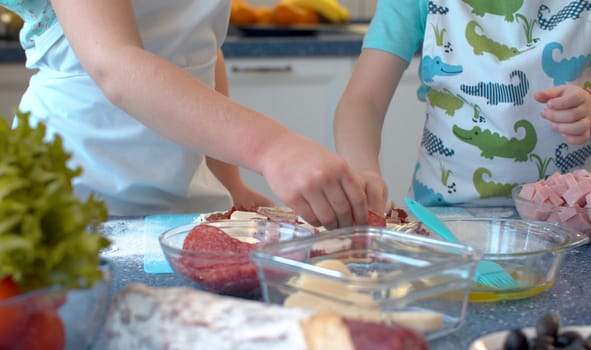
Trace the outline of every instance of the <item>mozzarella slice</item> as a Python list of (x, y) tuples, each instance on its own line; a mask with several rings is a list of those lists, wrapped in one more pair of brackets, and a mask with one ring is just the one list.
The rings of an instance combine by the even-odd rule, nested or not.
[(266, 220), (267, 218), (268, 217), (262, 215), (255, 212), (243, 211), (235, 211), (231, 214), (230, 219), (233, 220)]

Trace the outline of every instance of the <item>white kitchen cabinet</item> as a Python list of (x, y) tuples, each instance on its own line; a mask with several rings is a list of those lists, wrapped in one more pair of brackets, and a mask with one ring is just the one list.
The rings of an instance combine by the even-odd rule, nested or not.
[(422, 136), (422, 132), (425, 120), (425, 105), (417, 99), (417, 89), (419, 85), (418, 70), (419, 58), (415, 57), (404, 74), (390, 105), (383, 127), (380, 160), (383, 175), (389, 187), (389, 196), (399, 207), (404, 205), (403, 199), (407, 194), (412, 178)]
[(26, 69), (23, 63), (4, 63), (0, 65), (0, 115), (9, 121), (13, 119), (14, 112), (28, 84), (29, 79), (32, 74), (32, 71)]
[(351, 13), (353, 18), (370, 19), (374, 16), (375, 11), (377, 4), (377, 0), (360, 0), (362, 1), (357, 0), (359, 4), (359, 8), (357, 13)]
[[(318, 142), (334, 150), (333, 131), (333, 118), (335, 108), (352, 72), (356, 57), (336, 57), (314, 58), (227, 58), (226, 62), (230, 87), (230, 96), (237, 101), (274, 118), (293, 130)], [(418, 58), (411, 63), (404, 75), (390, 106), (383, 130), (381, 161), (383, 174), (389, 186), (390, 198), (401, 205), (409, 187), (420, 143), (424, 121), (424, 106), (416, 99), (416, 90), (418, 86)], [(245, 181), (252, 187), (279, 202), (262, 177), (250, 171), (243, 169), (242, 174)]]
[[(333, 115), (338, 101), (347, 83), (353, 68), (354, 59), (350, 57), (304, 57), (302, 58), (226, 58), (226, 62), (231, 98), (243, 104), (272, 117), (291, 129), (320, 143), (334, 151), (333, 132)], [(242, 174), (247, 184), (280, 203), (261, 176), (250, 171), (243, 169)]]

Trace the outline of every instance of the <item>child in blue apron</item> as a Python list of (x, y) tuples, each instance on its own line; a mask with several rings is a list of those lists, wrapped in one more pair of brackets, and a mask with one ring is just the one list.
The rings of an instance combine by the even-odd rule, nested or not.
[[(425, 102), (426, 117), (421, 144), (409, 194), (425, 205), (512, 206), (511, 189), (522, 183), (536, 181), (557, 171), (564, 173), (576, 168), (586, 167), (591, 155), (590, 135), (591, 125), (591, 96), (586, 89), (591, 83), (591, 1), (458, 0), (380, 0), (364, 41), (360, 58), (335, 114), (335, 139), (338, 152), (371, 183), (368, 199), (370, 208), (381, 208), (386, 204), (387, 188), (381, 175), (378, 157), (382, 127), (387, 108), (403, 73), (413, 56), (419, 51), (421, 56), (419, 98)], [(396, 155), (405, 150), (385, 150), (383, 161), (396, 162)], [(402, 116), (406, 118), (424, 117), (418, 114)]]
[[(75, 180), (75, 190), (83, 197), (93, 192), (106, 202), (111, 215), (142, 215), (167, 212), (205, 212), (230, 209), (232, 202), (227, 190), (218, 180), (223, 180), (243, 202), (270, 205), (269, 200), (245, 187), (241, 182), (237, 169), (225, 162), (248, 168), (264, 176), (272, 189), (282, 201), (311, 223), (334, 227), (367, 222), (367, 210), (363, 179), (349, 168), (344, 160), (321, 146), (292, 132), (272, 119), (236, 103), (214, 89), (216, 64), (221, 64), (221, 45), (227, 30), (231, 0), (174, 0), (112, 0), (90, 1), (68, 0), (0, 0), (1, 5), (19, 14), (25, 21), (20, 40), (25, 51), (27, 68), (36, 70), (19, 106), (20, 111), (31, 112), (33, 120), (44, 120), (51, 135), (61, 135), (67, 150), (73, 153), (72, 164), (84, 168), (83, 175)], [(209, 168), (204, 154), (211, 157)]]

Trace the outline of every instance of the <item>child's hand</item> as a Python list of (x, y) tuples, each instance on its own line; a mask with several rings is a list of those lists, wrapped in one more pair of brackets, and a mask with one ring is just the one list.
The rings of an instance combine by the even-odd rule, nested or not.
[(251, 188), (245, 185), (241, 186), (237, 186), (230, 191), (232, 198), (234, 207), (252, 208), (261, 207), (272, 207), (276, 204), (269, 198), (255, 191)]
[(384, 213), (388, 196), (388, 189), (386, 184), (383, 178), (379, 173), (368, 171), (360, 171), (359, 174), (366, 182), (366, 192), (368, 204), (368, 209), (374, 212), (379, 213)]
[(565, 141), (570, 144), (584, 144), (588, 143), (591, 137), (591, 94), (581, 87), (572, 85), (562, 85), (535, 93), (534, 98), (539, 102), (546, 103), (546, 107), (541, 113), (542, 117), (552, 122), (552, 129), (561, 134)]

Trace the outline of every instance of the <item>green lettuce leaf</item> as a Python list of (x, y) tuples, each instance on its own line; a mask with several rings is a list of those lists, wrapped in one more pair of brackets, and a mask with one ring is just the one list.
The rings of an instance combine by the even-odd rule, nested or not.
[(13, 130), (4, 118), (0, 118), (0, 278), (12, 277), (25, 292), (43, 287), (56, 286), (67, 288), (87, 288), (102, 278), (99, 252), (111, 243), (99, 230), (100, 226), (109, 216), (105, 203), (91, 195), (84, 202), (73, 193), (72, 179), (82, 173), (82, 168), (71, 169), (66, 165), (71, 155), (64, 151), (61, 137), (57, 134), (50, 142), (46, 138), (46, 125), (40, 121), (34, 128), (29, 123), (28, 114), (17, 112), (18, 124)]

